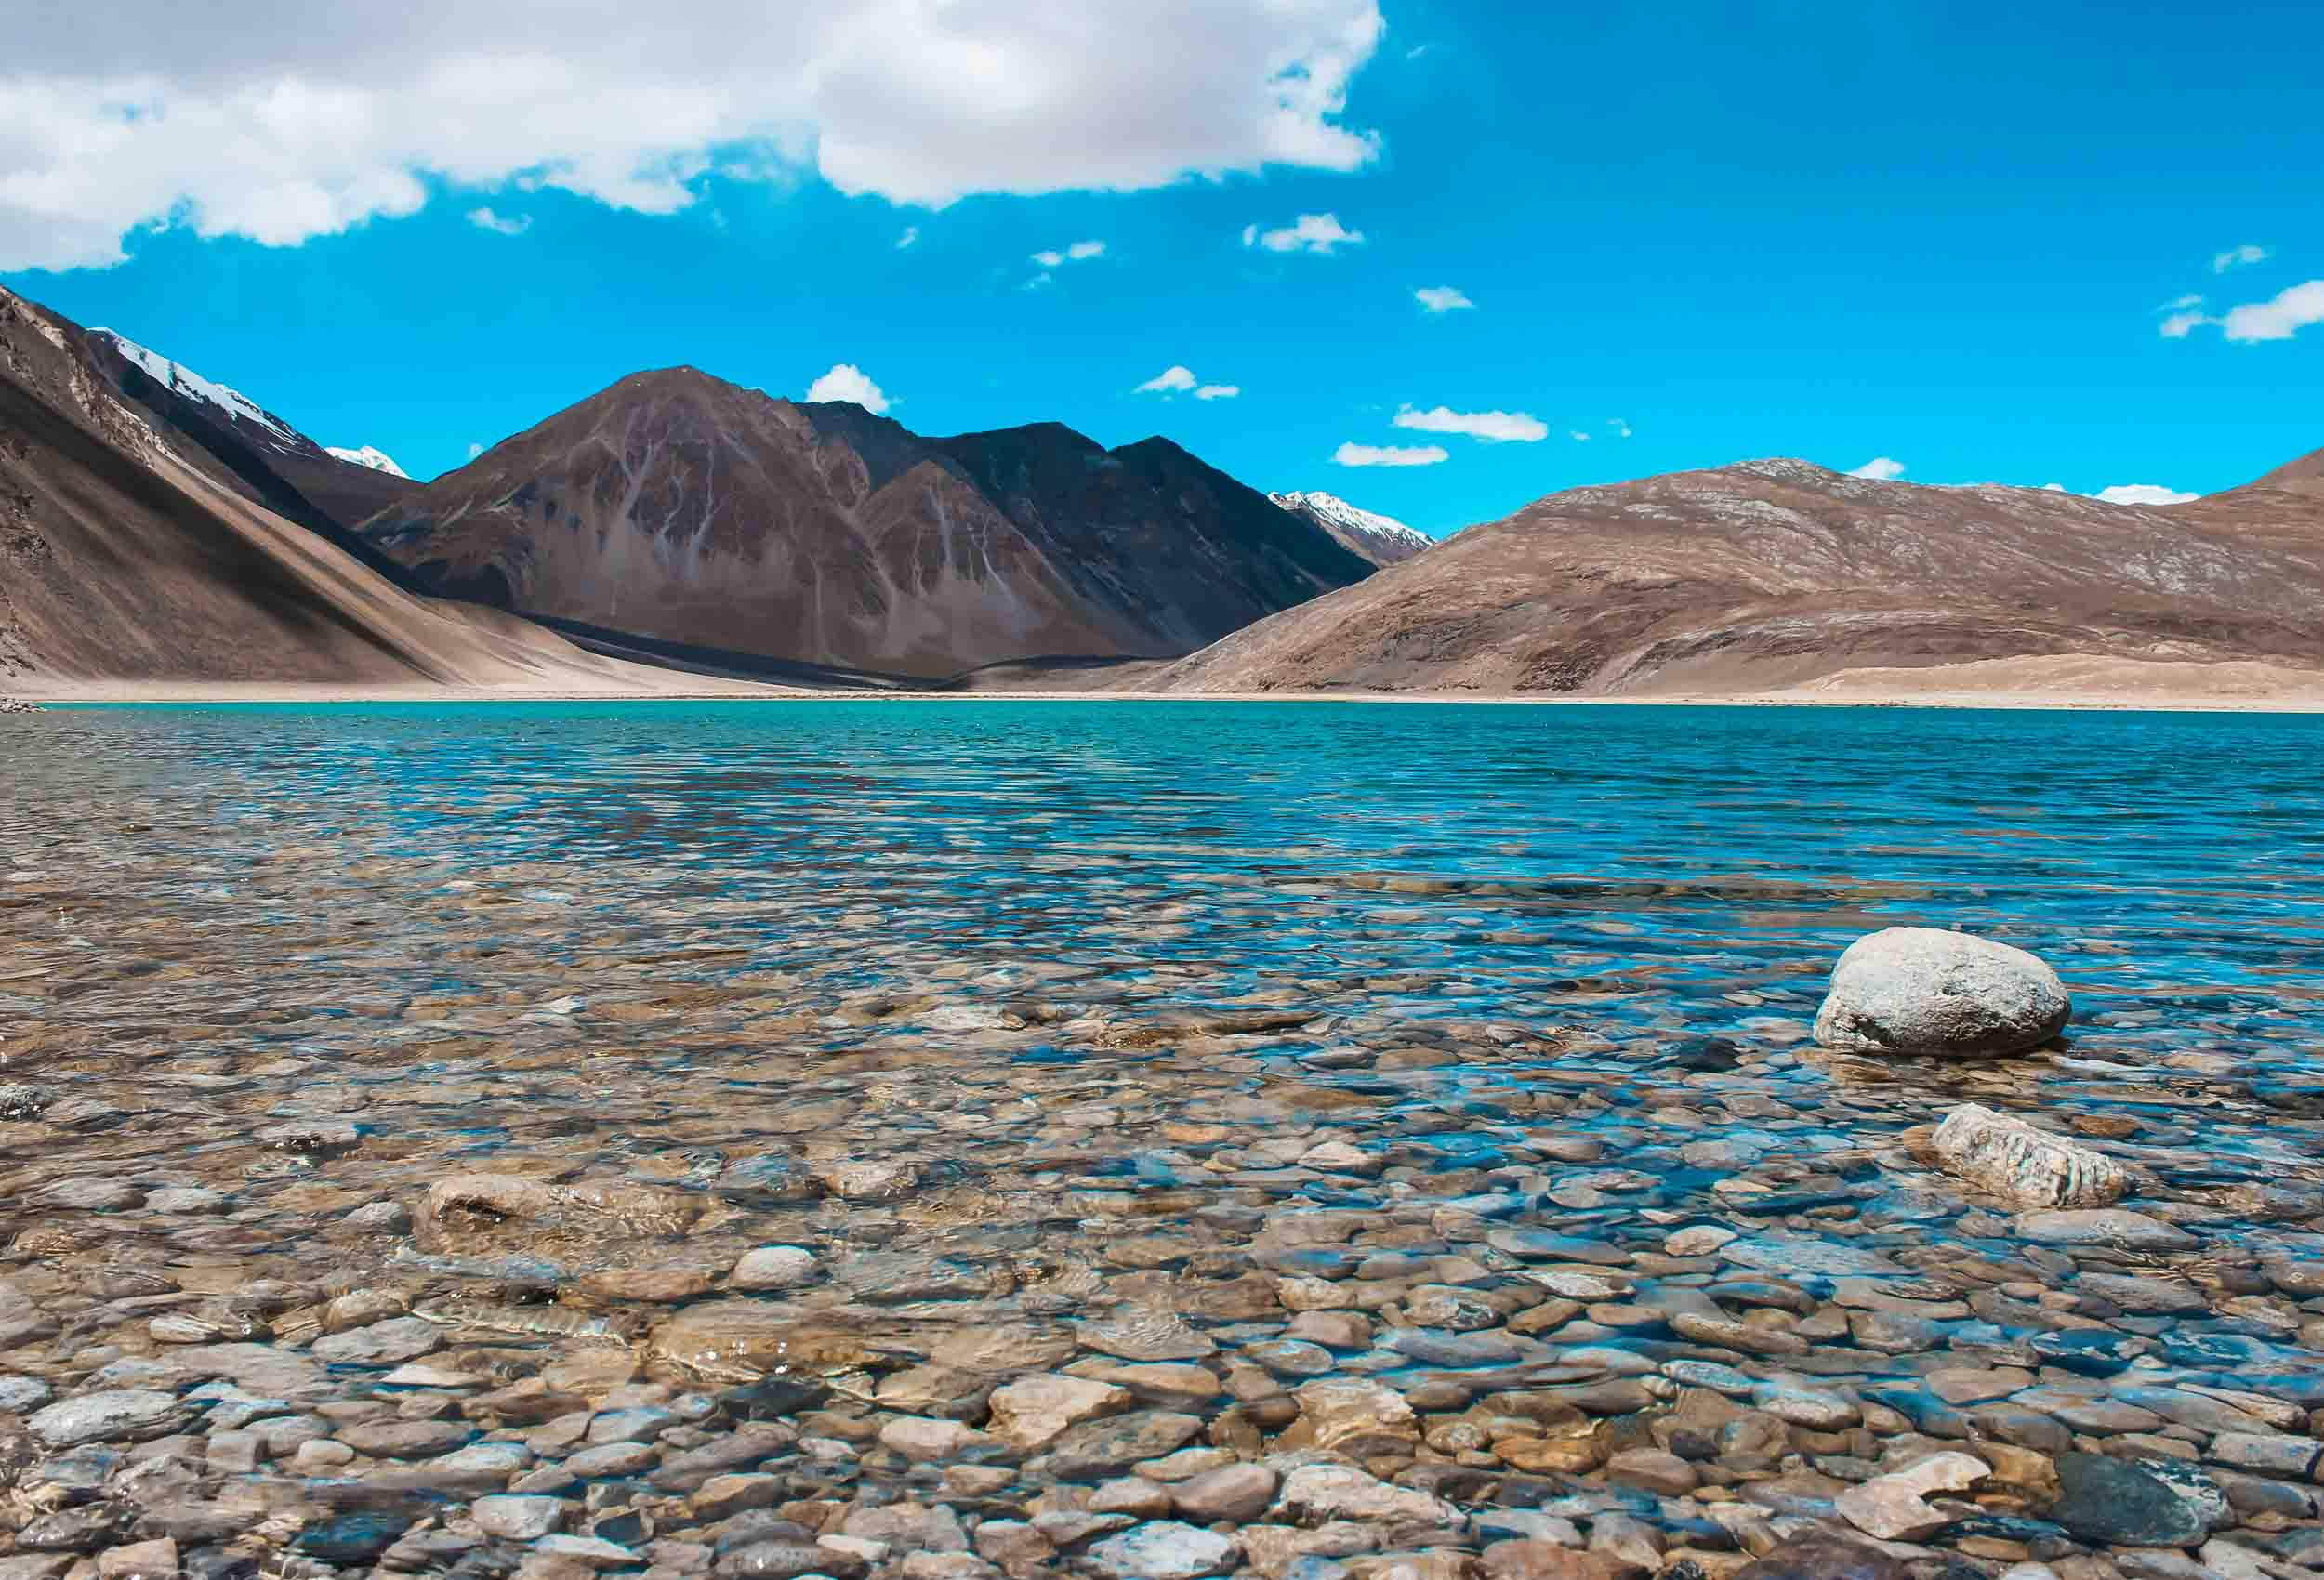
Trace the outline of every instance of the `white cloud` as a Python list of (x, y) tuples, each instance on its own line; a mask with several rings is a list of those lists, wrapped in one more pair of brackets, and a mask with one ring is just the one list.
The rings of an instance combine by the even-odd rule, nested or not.
[(1334, 213), (1300, 215), (1290, 226), (1262, 230), (1256, 225), (1247, 226), (1241, 235), (1246, 248), (1256, 244), (1271, 252), (1283, 253), (1303, 251), (1329, 256), (1338, 245), (1360, 244), (1366, 240), (1362, 232), (1347, 230)]
[(2218, 321), (2227, 340), (2243, 343), (2289, 339), (2304, 327), (2324, 322), (2324, 278), (2289, 287), (2265, 302), (2236, 306)]
[(2256, 245), (2245, 244), (2215, 254), (2212, 262), (2214, 274), (2222, 274), (2235, 267), (2258, 264), (2266, 260), (2270, 256), (2267, 250)]
[(1343, 467), (1412, 467), (1436, 465), (1448, 460), (1448, 453), (1440, 446), (1431, 445), (1415, 447), (1362, 445), (1352, 442), (1342, 442), (1333, 455), (1334, 463)]
[(1041, 288), (1052, 283), (1055, 275), (1044, 269), (1026, 280), (1022, 288), (1028, 291)]
[(1618, 417), (1606, 419), (1606, 426), (1616, 438), (1625, 440), (1631, 438), (1633, 434), (1632, 427), (1624, 419)]
[(1069, 262), (1081, 261), (1103, 256), (1106, 250), (1106, 244), (1101, 240), (1087, 240), (1074, 243), (1063, 248), (1040, 251), (1031, 255), (1032, 260), (1046, 270), (1053, 270)]
[(2159, 326), (2159, 333), (2164, 338), (2183, 339), (2195, 328), (2214, 321), (2199, 311), (2182, 311), (2166, 318)]
[(2157, 311), (2172, 312), (2200, 307), (2206, 298), (2200, 294), (2189, 293), (2162, 305)]
[(1167, 394), (1193, 390), (1198, 386), (1195, 376), (1190, 369), (1182, 365), (1172, 365), (1162, 373), (1136, 387), (1133, 392)]
[(919, 228), (916, 226), (906, 226), (894, 244), (898, 250), (907, 249), (914, 245), (919, 237)]
[(1447, 286), (1419, 288), (1414, 292), (1415, 297), (1430, 314), (1439, 314), (1453, 310), (1473, 308), (1475, 304), (1459, 289)]
[(2159, 485), (2149, 484), (2109, 485), (2092, 497), (2111, 504), (2144, 506), (2167, 506), (2186, 503), (2200, 497), (2198, 494), (2181, 492)]
[(1349, 172), (1373, 161), (1380, 139), (1343, 118), (1350, 82), (1374, 55), (1385, 28), (1376, 0), (1088, 0), (1067, 7), (877, 0), (817, 7), (739, 0), (678, 0), (647, 8), (568, 0), (410, 0), (386, 7), (250, 0), (221, 26), (215, 9), (171, 0), (119, 0), (104, 7), (13, 7), (0, 84), (0, 270), (99, 266), (120, 261), (125, 235), (147, 226), (285, 245), (418, 210), (442, 186), (470, 193), (557, 188), (620, 208), (666, 215), (694, 204), (708, 180), (781, 182), (812, 171), (846, 193), (938, 207), (972, 193), (1127, 191), (1275, 165)]
[(471, 441), (469, 445), (467, 451), (468, 459), (472, 460), (482, 455), (484, 452), (485, 447), (480, 443)]
[(1202, 401), (1237, 398), (1241, 392), (1239, 386), (1228, 384), (1206, 384), (1197, 388), (1194, 392), (1196, 399)]
[(1591, 442), (1591, 435), (1586, 430), (1578, 429), (1569, 429), (1569, 438), (1578, 442)]
[(1904, 475), (1907, 469), (1904, 465), (1888, 456), (1879, 456), (1851, 470), (1850, 476), (1878, 481), (1892, 481)]
[(2050, 482), (2041, 485), (2041, 492), (2051, 492), (2065, 493), (2068, 492), (2062, 483), (2054, 482)]
[(807, 402), (845, 402), (854, 403), (874, 414), (885, 413), (891, 404), (891, 399), (859, 368), (852, 364), (838, 363), (810, 385), (804, 397)]
[(1396, 427), (1431, 432), (1460, 434), (1487, 442), (1537, 442), (1548, 437), (1548, 428), (1529, 414), (1492, 411), (1460, 414), (1442, 405), (1422, 411), (1407, 404), (1398, 411), (1393, 420)]
[(482, 206), (469, 211), (465, 217), (469, 224), (508, 236), (516, 236), (523, 233), (530, 228), (532, 221), (529, 216), (501, 216), (489, 206)]

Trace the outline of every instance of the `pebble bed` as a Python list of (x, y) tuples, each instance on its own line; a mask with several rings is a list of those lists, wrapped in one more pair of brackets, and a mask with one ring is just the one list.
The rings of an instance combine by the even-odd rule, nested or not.
[[(1261, 841), (1223, 788), (1156, 790), (1135, 750), (1063, 761), (1010, 741), (891, 744), (914, 770), (698, 755), (677, 783), (625, 732), (585, 761), (515, 772), (438, 719), (350, 742), (305, 720), (276, 760), (244, 760), (251, 730), (52, 711), (15, 725), (0, 902), (0, 1580), (99, 1575), (1082, 1575), (1128, 1580), (1687, 1576), (2307, 1576), (2324, 1570), (2324, 1024), (2311, 844), (2265, 850), (2201, 886), (2098, 898), (2080, 927), (2020, 929), (2078, 992), (2068, 1041), (2027, 1057), (1959, 1063), (1833, 1056), (1807, 1037), (1836, 944), (1884, 922), (2003, 909), (1992, 891), (1745, 866), (1590, 878), (1512, 847), (1459, 869), (1375, 837), (1425, 813), (1391, 797), (1306, 817), (1301, 842)], [(2132, 1190), (2107, 1209), (2018, 1212), (1945, 1173), (1927, 1138), (1963, 1101), (2028, 1117), (2119, 1164)], [(1986, 876), (2027, 870), (2036, 816), (1997, 814), (1982, 846), (1930, 859)]]

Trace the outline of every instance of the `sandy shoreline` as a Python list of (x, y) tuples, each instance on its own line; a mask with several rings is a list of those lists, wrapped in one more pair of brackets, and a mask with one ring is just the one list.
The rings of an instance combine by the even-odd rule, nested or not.
[(910, 703), (1114, 702), (1122, 703), (1351, 703), (1592, 707), (1648, 706), (1928, 708), (1996, 710), (2324, 713), (2324, 691), (2267, 697), (2238, 695), (1839, 690), (1651, 695), (1535, 695), (1343, 691), (1167, 692), (1083, 691), (895, 691), (812, 690), (732, 684), (648, 691), (547, 686), (535, 689), (495, 689), (449, 686), (390, 687), (269, 683), (107, 682), (57, 684), (8, 693), (27, 701), (57, 706), (606, 703), (664, 704), (698, 702), (827, 703), (863, 702)]

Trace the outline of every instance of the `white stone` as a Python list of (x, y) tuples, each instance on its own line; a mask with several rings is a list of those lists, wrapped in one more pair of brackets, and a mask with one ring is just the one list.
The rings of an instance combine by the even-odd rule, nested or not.
[(2070, 1017), (2070, 999), (2052, 967), (2027, 952), (1965, 933), (1922, 928), (1890, 928), (1860, 938), (1842, 954), (1831, 973), (1830, 988), (1815, 1021), (1815, 1039), (1825, 1047), (1855, 1053), (1971, 1057), (2007, 1055), (2037, 1047), (2057, 1035)]
[(2112, 1158), (2040, 1129), (2020, 1119), (1971, 1103), (1955, 1108), (1937, 1127), (1931, 1144), (1948, 1171), (2020, 1208), (2106, 1206), (2120, 1199), (2131, 1188), (2127, 1174)]
[(1230, 1572), (1242, 1553), (1239, 1541), (1189, 1524), (1166, 1521), (1144, 1523), (1094, 1544), (1088, 1550), (1087, 1559), (1098, 1573), (1114, 1580), (1196, 1580)]
[(1987, 1463), (1964, 1453), (1947, 1451), (1929, 1455), (1898, 1471), (1847, 1488), (1834, 1499), (1834, 1508), (1852, 1524), (1881, 1540), (1908, 1541), (1929, 1535), (1953, 1522), (1956, 1518), (1934, 1508), (1925, 1501), (1931, 1493), (1964, 1491), (1992, 1473)]
[(531, 1541), (555, 1532), (564, 1520), (567, 1505), (559, 1498), (538, 1495), (494, 1495), (476, 1498), (469, 1510), (478, 1527), (492, 1536), (519, 1541)]

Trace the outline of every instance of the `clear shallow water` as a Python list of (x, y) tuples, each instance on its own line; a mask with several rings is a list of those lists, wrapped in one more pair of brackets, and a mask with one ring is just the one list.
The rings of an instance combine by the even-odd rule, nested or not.
[[(2196, 1237), (2186, 1268), (2319, 1253), (2315, 1213), (2252, 1192), (2324, 1189), (2324, 720), (2295, 717), (1355, 704), (812, 702), (770, 704), (79, 709), (9, 720), (0, 741), (0, 1079), (37, 1084), (41, 1107), (0, 1122), (12, 1287), (61, 1326), (6, 1362), (69, 1385), (118, 1357), (165, 1353), (152, 1317), (273, 1279), (277, 1340), (303, 1345), (321, 1296), (369, 1284), (415, 1301), (531, 1291), (649, 1323), (733, 1297), (725, 1270), (751, 1245), (809, 1246), (819, 1276), (746, 1312), (839, 1323), (997, 1377), (1088, 1356), (1392, 1377), (1400, 1388), (1584, 1381), (1621, 1346), (1654, 1366), (1693, 1353), (1665, 1328), (1593, 1305), (1569, 1327), (1445, 1334), (1410, 1287), (1439, 1280), (1545, 1298), (1539, 1277), (1604, 1281), (1625, 1310), (1764, 1273), (1798, 1281), (1826, 1350), (1719, 1353), (1760, 1377), (1796, 1364), (1870, 1400), (1942, 1363), (2040, 1365), (2037, 1307), (1987, 1297), (2014, 1277), (2074, 1309), (2085, 1272), (2169, 1270), (2120, 1251), (2029, 1252), (2001, 1215), (1922, 1165), (1909, 1135), (1965, 1096), (2082, 1131), (2139, 1170), (2138, 1202)], [(1901, 922), (1962, 926), (2042, 953), (2077, 994), (2064, 1053), (1962, 1068), (1830, 1059), (1804, 1040), (1832, 956), (1862, 931)], [(2214, 1285), (2205, 1313), (2127, 1327), (2150, 1383), (2272, 1387), (2324, 1403), (2311, 1314), (2261, 1284)], [(689, 1221), (397, 1227), (347, 1216), (472, 1168), (675, 1193)], [(1924, 1350), (1854, 1347), (1833, 1279), (1910, 1271)], [(1317, 1350), (1272, 1290), (1286, 1271), (1364, 1287), (1365, 1325)], [(944, 1349), (959, 1335), (1062, 1325), (1063, 1352)], [(1670, 1230), (1697, 1223), (1742, 1236), (1714, 1256), (1661, 1252)], [(104, 1269), (145, 1269), (175, 1293), (125, 1297)]]

